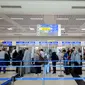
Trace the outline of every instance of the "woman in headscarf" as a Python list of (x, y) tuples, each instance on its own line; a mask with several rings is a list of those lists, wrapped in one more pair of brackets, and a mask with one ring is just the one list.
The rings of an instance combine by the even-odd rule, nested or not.
[(74, 69), (73, 73), (77, 75), (80, 75), (80, 67), (79, 67), (81, 63), (81, 60), (79, 52), (75, 49), (73, 49), (73, 54), (72, 52), (71, 59), (72, 61), (74, 66), (73, 71)]
[[(31, 53), (29, 49), (27, 47), (24, 54), (23, 61), (25, 66), (30, 66), (31, 64)], [(30, 73), (31, 70), (30, 67), (25, 67), (25, 74)]]

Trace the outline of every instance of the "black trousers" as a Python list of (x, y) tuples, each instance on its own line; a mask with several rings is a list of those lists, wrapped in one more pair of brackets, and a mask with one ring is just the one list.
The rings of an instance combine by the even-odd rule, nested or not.
[(78, 64), (80, 63), (74, 62), (74, 67), (75, 65), (74, 70), (74, 74), (78, 75), (82, 74), (82, 67), (75, 67), (78, 66), (83, 66)]
[(53, 68), (53, 73), (56, 73), (56, 62), (52, 62)]
[(38, 62), (35, 62), (36, 68), (35, 66), (36, 74), (41, 73), (41, 67), (36, 67), (42, 65)]

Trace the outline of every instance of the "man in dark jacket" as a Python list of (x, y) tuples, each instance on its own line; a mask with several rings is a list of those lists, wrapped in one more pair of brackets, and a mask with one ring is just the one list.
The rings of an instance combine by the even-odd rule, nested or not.
[(51, 57), (52, 61), (53, 69), (53, 74), (57, 73), (56, 72), (56, 62), (59, 60), (57, 54), (56, 56), (56, 52), (53, 52)]

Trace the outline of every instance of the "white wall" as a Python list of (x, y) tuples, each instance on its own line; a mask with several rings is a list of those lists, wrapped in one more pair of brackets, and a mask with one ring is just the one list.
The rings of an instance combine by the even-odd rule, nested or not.
[(55, 36), (18, 36), (12, 37), (14, 36), (10, 37), (12, 36), (6, 37), (7, 36), (3, 37), (0, 37), (0, 40), (6, 40), (17, 41), (15, 40), (22, 41), (31, 41), (29, 40), (35, 41), (33, 40), (37, 41), (41, 41), (50, 40), (63, 41), (85, 41), (85, 37), (79, 37), (81, 36), (74, 37), (68, 36), (70, 37), (66, 36), (68, 37), (62, 36), (61, 37)]

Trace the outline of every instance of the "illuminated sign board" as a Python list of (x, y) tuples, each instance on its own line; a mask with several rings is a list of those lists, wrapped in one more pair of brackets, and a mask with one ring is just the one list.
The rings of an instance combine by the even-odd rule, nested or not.
[(2, 43), (3, 45), (12, 46), (12, 41), (3, 41)]
[(58, 24), (40, 24), (42, 25), (38, 25), (39, 33), (39, 35), (44, 36), (59, 36), (59, 30), (60, 32), (60, 36), (61, 34), (61, 29), (60, 31), (61, 27), (60, 29)]

